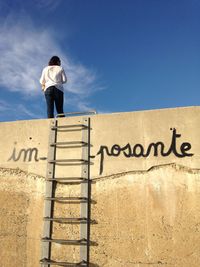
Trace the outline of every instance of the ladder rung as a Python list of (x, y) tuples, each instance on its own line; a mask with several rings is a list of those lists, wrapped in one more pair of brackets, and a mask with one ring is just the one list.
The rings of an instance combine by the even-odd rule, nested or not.
[(77, 145), (86, 146), (89, 144), (87, 142), (79, 141), (72, 141), (70, 142), (59, 142), (51, 143), (50, 146), (58, 146), (67, 145), (65, 146), (70, 145)]
[(58, 146), (56, 147), (61, 146), (65, 146), (66, 148), (68, 147), (70, 148), (71, 146), (75, 147), (75, 146), (77, 147), (82, 146), (80, 147), (87, 146), (88, 146), (88, 143), (86, 142), (79, 141), (76, 141), (72, 142), (59, 142), (51, 143), (50, 146)]
[(89, 127), (87, 125), (81, 124), (76, 124), (72, 125), (67, 125), (55, 126), (51, 127), (51, 130), (62, 129), (72, 128), (76, 128), (79, 127), (77, 128), (81, 127), (82, 129), (86, 129)]
[(52, 265), (65, 266), (71, 267), (80, 266), (87, 266), (87, 263), (84, 261), (77, 263), (63, 262), (55, 261), (47, 259), (43, 259), (39, 261), (41, 262), (39, 263), (44, 264)]
[(48, 221), (63, 222), (78, 222), (83, 223), (84, 221), (84, 223), (88, 221), (87, 218), (56, 218), (44, 217), (44, 221)]
[(46, 181), (50, 181), (60, 183), (82, 183), (89, 182), (90, 180), (86, 178), (78, 177), (64, 177), (60, 178), (47, 178)]
[(63, 116), (63, 115), (68, 116), (78, 116), (76, 115), (81, 116), (83, 116), (91, 114), (92, 115), (97, 114), (97, 111), (95, 110), (90, 110), (83, 112), (77, 111), (79, 112), (68, 112), (59, 114), (58, 113), (56, 117)]
[(46, 221), (58, 222), (63, 223), (76, 224), (74, 223), (78, 224), (77, 223), (83, 224), (84, 223), (96, 224), (98, 223), (94, 220), (92, 220), (85, 218), (58, 218), (44, 217), (43, 220)]
[(86, 201), (89, 199), (85, 197), (46, 197), (45, 200), (54, 201)]
[(62, 244), (77, 245), (87, 245), (87, 241), (86, 239), (74, 240), (57, 239), (55, 239), (49, 238), (45, 237), (47, 238), (42, 238), (43, 243), (44, 242), (57, 243)]
[(78, 164), (76, 163), (81, 164), (88, 164), (89, 162), (89, 161), (82, 159), (59, 159), (55, 160), (51, 160), (47, 162), (50, 163), (70, 163), (74, 164), (72, 163)]

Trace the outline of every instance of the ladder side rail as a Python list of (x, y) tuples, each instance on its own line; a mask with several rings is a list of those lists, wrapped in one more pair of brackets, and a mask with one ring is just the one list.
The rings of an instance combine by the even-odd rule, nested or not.
[[(56, 149), (54, 146), (50, 146), (51, 142), (56, 142), (57, 136), (57, 131), (55, 130), (51, 130), (52, 126), (56, 127), (57, 125), (57, 120), (53, 120), (50, 125), (49, 144), (47, 161), (47, 165), (46, 178), (49, 179), (53, 179), (55, 175), (55, 164), (50, 163), (49, 161), (54, 160), (55, 160), (56, 156)], [(51, 243), (47, 242), (42, 242), (42, 259), (45, 259), (50, 260), (51, 254)], [(51, 238), (52, 230), (52, 221), (44, 221), (43, 232), (43, 238)], [(53, 213), (53, 210), (54, 202), (45, 200), (44, 217), (52, 217)], [(46, 180), (46, 186), (45, 197), (53, 197), (54, 188), (55, 184), (51, 181)], [(41, 266), (44, 267), (50, 267), (50, 264), (44, 262)]]
[(91, 159), (90, 155), (91, 145), (91, 141), (90, 137), (91, 129), (90, 116), (88, 119), (88, 144), (87, 142), (88, 146), (88, 151), (87, 155), (88, 167), (87, 165), (88, 171), (88, 175), (87, 180), (88, 178), (87, 191), (88, 189), (87, 196), (87, 219), (88, 217), (87, 224), (87, 263), (88, 267), (89, 267), (90, 261), (90, 233), (91, 215), (91, 185), (90, 168), (91, 164), (90, 159)]
[(80, 226), (80, 239), (85, 239), (86, 241), (86, 246), (81, 246), (80, 249), (80, 261), (82, 261), (86, 262), (86, 266), (89, 266), (89, 232), (90, 216), (89, 218), (90, 212), (89, 214), (90, 207), (89, 209), (90, 201), (90, 192), (89, 188), (90, 184), (90, 172), (89, 174), (90, 168), (90, 155), (89, 157), (90, 151), (90, 118), (83, 118), (83, 123), (86, 124), (87, 122), (88, 127), (82, 131), (82, 141), (87, 143), (89, 145), (82, 148), (82, 156), (83, 160), (87, 161), (87, 164), (82, 165), (82, 177), (83, 177), (88, 180), (87, 181), (86, 183), (81, 184), (81, 197), (87, 198), (87, 202), (81, 203), (81, 217), (87, 218), (87, 223)]

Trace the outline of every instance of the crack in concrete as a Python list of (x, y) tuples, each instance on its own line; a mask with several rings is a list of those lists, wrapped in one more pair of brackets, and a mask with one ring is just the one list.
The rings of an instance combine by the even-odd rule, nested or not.
[(171, 264), (159, 262), (151, 262), (147, 263), (139, 262), (134, 263), (130, 262), (126, 262), (132, 264), (136, 265), (140, 264), (138, 265), (173, 265)]
[(116, 179), (122, 176), (123, 176), (131, 174), (144, 174), (158, 169), (170, 167), (176, 170), (177, 171), (181, 171), (194, 174), (200, 174), (200, 168), (192, 168), (182, 165), (175, 163), (169, 163), (167, 164), (162, 164), (153, 166), (146, 170), (135, 170), (124, 172), (117, 173), (104, 176), (99, 177), (99, 176), (93, 178), (92, 181), (96, 182), (97, 181), (111, 179)]
[[(191, 168), (187, 166), (182, 165), (175, 163), (166, 163), (168, 164), (163, 164), (152, 166), (149, 169), (145, 170), (132, 170), (125, 172), (114, 173), (109, 175), (103, 176), (97, 176), (91, 179), (94, 182), (101, 181), (99, 180), (115, 179), (119, 178), (119, 177), (131, 174), (144, 174), (158, 169), (170, 167), (177, 171), (181, 171), (193, 174), (200, 174), (200, 168)], [(35, 179), (37, 178), (44, 180), (45, 180), (45, 177), (37, 174), (25, 171), (19, 168), (10, 168), (0, 167), (0, 175), (5, 173), (6, 174), (21, 174), (31, 176)]]
[(171, 263), (164, 262), (161, 260), (159, 260), (155, 262), (149, 262), (135, 261), (128, 261), (122, 263), (137, 265), (175, 265)]
[(7, 174), (11, 175), (15, 174), (18, 175), (22, 175), (32, 177), (34, 179), (38, 179), (38, 178), (43, 180), (46, 178), (43, 176), (39, 175), (35, 173), (30, 173), (32, 172), (25, 171), (19, 168), (10, 168), (0, 167), (0, 175), (6, 174), (7, 176)]

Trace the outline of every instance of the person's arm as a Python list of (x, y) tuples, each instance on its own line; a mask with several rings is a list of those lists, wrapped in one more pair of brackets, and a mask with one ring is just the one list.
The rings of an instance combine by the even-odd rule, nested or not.
[(43, 68), (42, 74), (40, 79), (40, 83), (43, 91), (45, 88), (45, 72)]
[(66, 83), (67, 81), (67, 77), (65, 73), (64, 69), (62, 69), (62, 75), (61, 73), (62, 77), (62, 83)]

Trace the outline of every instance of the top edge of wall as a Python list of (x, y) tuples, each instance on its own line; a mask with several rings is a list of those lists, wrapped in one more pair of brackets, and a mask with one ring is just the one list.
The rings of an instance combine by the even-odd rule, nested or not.
[[(103, 113), (103, 112), (99, 114), (97, 110), (97, 114), (92, 115), (88, 115), (89, 116), (106, 116), (119, 115), (131, 113), (137, 113), (158, 112), (158, 111), (162, 112), (169, 110), (169, 111), (182, 110), (195, 109), (199, 109), (200, 107), (200, 106), (186, 106), (184, 107), (172, 107), (168, 108), (154, 109), (152, 109), (137, 110), (127, 111), (111, 112)], [(24, 120), (6, 121), (0, 121), (0, 124), (9, 123), (21, 123), (33, 121), (35, 122), (42, 121), (52, 120), (54, 119), (41, 118), (39, 119), (32, 119)], [(87, 115), (81, 115), (79, 116), (67, 116), (67, 117), (71, 118), (87, 116)], [(60, 118), (58, 119), (62, 119), (64, 118)]]

